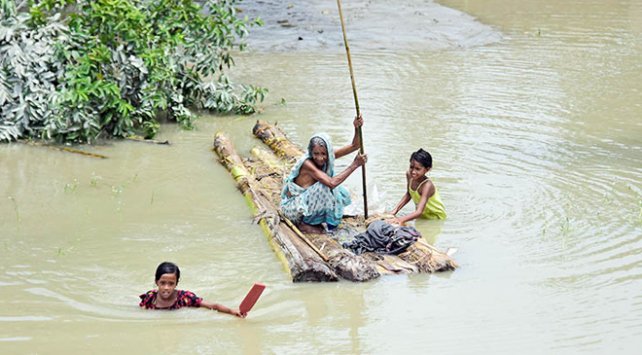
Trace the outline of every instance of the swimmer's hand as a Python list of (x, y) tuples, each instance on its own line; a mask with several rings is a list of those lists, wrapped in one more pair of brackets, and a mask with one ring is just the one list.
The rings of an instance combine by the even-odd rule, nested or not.
[(246, 318), (247, 314), (248, 313), (242, 313), (237, 309), (232, 309), (230, 314), (234, 315), (240, 318)]

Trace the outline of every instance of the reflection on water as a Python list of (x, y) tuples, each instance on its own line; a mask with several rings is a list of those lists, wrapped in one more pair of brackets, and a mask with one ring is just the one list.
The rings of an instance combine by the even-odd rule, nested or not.
[(445, 221), (439, 220), (415, 220), (415, 228), (421, 233), (423, 237), (428, 243), (433, 245), (437, 245), (438, 239), (442, 232)]
[[(552, 352), (635, 353), (641, 348), (642, 274), (642, 120), (642, 3), (635, 1), (492, 1), (448, 0), (440, 3), (467, 12), (501, 34), (502, 40), (475, 47), (389, 51), (363, 46), (354, 48), (353, 62), (365, 124), (365, 148), (369, 155), (368, 186), (377, 187), (380, 207), (393, 206), (404, 193), (408, 154), (422, 146), (435, 158), (431, 177), (438, 186), (450, 218), (443, 222), (418, 221), (415, 227), (440, 248), (456, 247), (461, 268), (453, 273), (388, 277), (365, 284), (292, 285), (258, 227), (251, 224), (248, 208), (210, 149), (214, 131), (228, 131), (243, 155), (259, 142), (248, 137), (255, 118), (202, 117), (195, 132), (163, 125), (160, 138), (172, 141), (171, 147), (119, 142), (89, 148), (110, 158), (100, 160), (19, 144), (0, 146), (0, 348), (2, 353), (136, 352), (147, 351), (201, 353), (224, 352), (288, 352), (392, 353), (400, 351), (542, 353)], [(237, 78), (268, 86), (272, 92), (261, 118), (277, 122), (296, 142), (305, 142), (312, 133), (324, 129), (338, 145), (350, 140), (353, 104), (344, 53), (315, 48), (300, 52), (254, 53), (239, 56)], [(235, 307), (253, 282), (262, 281), (269, 286), (250, 316), (243, 320), (206, 311), (148, 312), (137, 309), (137, 295), (153, 287), (153, 269), (163, 260), (173, 260), (183, 269), (180, 286), (208, 299)], [(356, 174), (345, 183), (358, 195), (362, 178)]]

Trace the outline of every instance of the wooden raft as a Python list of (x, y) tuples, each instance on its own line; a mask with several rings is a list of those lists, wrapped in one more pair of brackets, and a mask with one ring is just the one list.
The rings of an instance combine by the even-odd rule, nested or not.
[[(303, 234), (292, 223), (279, 213), (280, 193), (284, 174), (288, 174), (292, 165), (303, 153), (302, 149), (290, 141), (280, 129), (263, 121), (258, 121), (253, 130), (254, 135), (263, 141), (272, 151), (257, 147), (252, 149), (250, 158), (242, 159), (235, 150), (230, 140), (222, 133), (217, 133), (214, 140), (214, 149), (223, 165), (230, 171), (253, 213), (256, 221), (262, 228), (273, 248), (288, 270), (293, 282), (312, 281), (322, 282), (329, 281), (336, 281), (340, 278), (352, 281), (367, 281), (377, 278), (383, 274), (430, 272), (454, 270), (458, 265), (452, 258), (421, 239), (399, 255), (382, 255), (367, 253), (358, 256), (345, 249), (336, 241), (326, 234)], [(365, 231), (366, 224), (362, 216), (344, 217), (341, 228), (347, 228), (356, 231)], [(369, 220), (378, 218), (374, 215)]]

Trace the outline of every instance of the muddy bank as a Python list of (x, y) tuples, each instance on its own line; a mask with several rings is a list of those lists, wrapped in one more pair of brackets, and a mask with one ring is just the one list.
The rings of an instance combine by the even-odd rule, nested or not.
[[(502, 37), (501, 33), (489, 26), (481, 23), (471, 16), (461, 12), (427, 0), (423, 1), (401, 0), (392, 2), (367, 0), (343, 0), (342, 5), (351, 48), (390, 50), (411, 49), (415, 51), (471, 47), (485, 45), (500, 41)], [(332, 0), (314, 0), (302, 2), (278, 0), (261, 0), (250, 2), (241, 2), (239, 8), (243, 14), (252, 17), (260, 16), (265, 26), (252, 28), (249, 40), (250, 50), (261, 51), (309, 51), (333, 49), (342, 50), (343, 42), (336, 1)]]

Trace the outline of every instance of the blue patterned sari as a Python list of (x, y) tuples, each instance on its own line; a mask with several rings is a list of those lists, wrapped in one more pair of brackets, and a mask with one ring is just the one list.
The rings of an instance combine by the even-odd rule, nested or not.
[[(304, 162), (312, 157), (311, 147), (308, 147), (307, 153), (297, 161), (290, 173), (285, 179), (281, 195), (281, 209), (286, 217), (296, 224), (303, 222), (310, 225), (317, 225), (325, 223), (331, 228), (339, 225), (343, 216), (343, 209), (351, 203), (349, 193), (342, 185), (332, 189), (318, 181), (307, 188), (303, 188), (294, 182), (299, 173)], [(311, 138), (318, 137), (325, 142), (328, 155), (328, 159), (322, 170), (330, 177), (334, 177), (334, 162), (335, 158), (332, 144), (329, 138), (326, 134), (316, 134)]]

